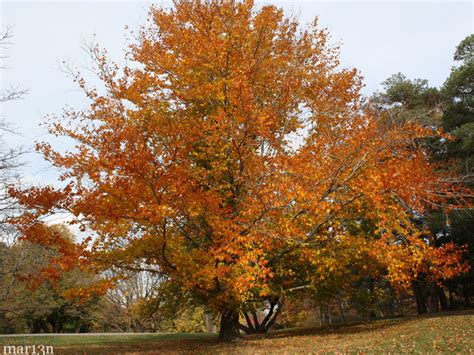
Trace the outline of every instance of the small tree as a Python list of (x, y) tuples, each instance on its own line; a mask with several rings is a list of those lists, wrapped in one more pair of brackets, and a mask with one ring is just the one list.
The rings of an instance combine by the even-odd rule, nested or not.
[[(276, 310), (286, 290), (316, 282), (336, 271), (338, 262), (330, 250), (344, 244), (353, 255), (371, 254), (386, 267), (390, 280), (401, 288), (408, 285), (427, 263), (442, 277), (449, 277), (462, 269), (455, 249), (433, 250), (418, 237), (419, 231), (411, 221), (412, 213), (421, 213), (428, 204), (440, 205), (462, 191), (445, 176), (439, 176), (416, 141), (427, 132), (412, 122), (388, 126), (378, 118), (362, 111), (359, 90), (362, 84), (356, 70), (339, 69), (337, 49), (328, 45), (328, 32), (317, 28), (317, 20), (304, 29), (273, 5), (255, 9), (252, 1), (180, 0), (170, 10), (151, 7), (148, 26), (142, 28), (129, 52), (130, 65), (122, 69), (108, 60), (104, 51), (96, 47), (90, 50), (105, 91), (88, 87), (80, 75), (75, 78), (92, 102), (84, 111), (67, 111), (63, 119), (51, 122), (51, 133), (72, 137), (77, 143), (77, 150), (62, 154), (43, 142), (37, 147), (52, 164), (63, 169), (62, 179), (68, 181), (66, 188), (39, 187), (13, 193), (30, 211), (16, 220), (25, 238), (44, 244), (62, 243), (63, 252), (62, 268), (80, 261), (84, 266), (105, 269), (113, 267), (126, 269), (138, 264), (157, 270), (192, 295), (195, 299), (221, 315), (220, 340), (229, 341), (238, 336), (239, 314), (249, 301), (269, 301)], [(38, 218), (58, 210), (69, 211), (98, 235), (80, 246), (49, 237)], [(371, 220), (375, 237), (352, 232), (347, 223), (359, 224)]]
[[(73, 298), (64, 297), (66, 292), (73, 287), (87, 286), (93, 283), (98, 276), (85, 273), (77, 268), (65, 272), (50, 274), (55, 276), (42, 283), (38, 276), (45, 272), (50, 272), (49, 260), (58, 258), (58, 251), (38, 244), (23, 240), (16, 242), (10, 246), (4, 246), (0, 251), (0, 263), (2, 271), (0, 275), (0, 312), (4, 314), (4, 325), (9, 327), (6, 331), (39, 333), (84, 332), (88, 331), (94, 323), (93, 314), (98, 308), (98, 298), (91, 298), (85, 301), (77, 297)], [(55, 225), (48, 228), (62, 238), (73, 239), (73, 235), (65, 226)]]

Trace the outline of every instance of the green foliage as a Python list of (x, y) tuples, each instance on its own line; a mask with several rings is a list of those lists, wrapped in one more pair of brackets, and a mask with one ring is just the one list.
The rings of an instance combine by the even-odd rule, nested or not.
[[(459, 155), (466, 156), (467, 159), (472, 160), (474, 152), (474, 122), (469, 122), (455, 129), (452, 133), (457, 138), (452, 146), (451, 150), (453, 155)], [(472, 167), (472, 163), (468, 165)]]
[(202, 305), (196, 302), (197, 298), (188, 293), (183, 291), (182, 287), (177, 283), (167, 280), (163, 280), (158, 286), (154, 297), (141, 302), (139, 310), (141, 319), (156, 319), (158, 326), (156, 330), (168, 332), (202, 332), (206, 331), (205, 320), (204, 322), (206, 310)]
[(457, 61), (472, 61), (474, 58), (474, 34), (467, 36), (457, 47), (454, 55), (454, 59)]
[(184, 309), (172, 319), (170, 319), (170, 324), (166, 330), (172, 331), (180, 333), (182, 332), (186, 333), (205, 332), (206, 330), (204, 319), (205, 312), (203, 307), (196, 307), (192, 308), (188, 308)]
[(445, 130), (450, 131), (460, 127), (465, 124), (474, 122), (474, 61), (473, 57), (474, 35), (470, 35), (463, 40), (458, 46), (454, 55), (454, 59), (461, 62), (459, 66), (454, 68), (445, 83), (442, 89), (442, 93), (445, 101), (445, 113), (443, 119), (443, 126)]
[[(63, 292), (72, 287), (88, 286), (93, 280), (94, 276), (75, 269), (63, 273), (58, 281), (46, 281), (38, 285), (32, 285), (29, 276), (35, 274), (48, 264), (50, 258), (54, 256), (55, 252), (42, 246), (24, 241), (20, 241), (10, 246), (2, 245), (0, 252), (1, 273), (0, 278), (0, 316), (3, 320), (0, 331), (5, 332), (30, 332), (34, 333), (43, 332), (86, 332), (94, 325), (94, 313), (99, 306), (99, 299), (95, 297), (84, 300), (66, 298)], [(72, 233), (61, 227), (54, 227), (66, 238), (73, 238)]]
[(401, 73), (396, 73), (382, 83), (384, 90), (380, 93), (375, 94), (371, 100), (371, 104), (376, 110), (381, 111), (388, 115), (390, 124), (398, 124), (415, 121), (426, 126), (438, 126), (441, 118), (443, 97), (441, 92), (436, 88), (430, 87), (427, 80), (423, 79), (415, 79), (411, 80)]
[(385, 90), (385, 92), (383, 96), (388, 102), (402, 105), (407, 109), (413, 109), (428, 104), (432, 105), (438, 103), (440, 97), (436, 89), (428, 87), (428, 81), (424, 79), (419, 79), (409, 80), (406, 76), (401, 73), (398, 73), (393, 75), (382, 83)]
[(450, 76), (445, 83), (443, 89), (443, 93), (446, 99), (446, 106), (445, 113), (443, 117), (443, 128), (448, 131), (452, 131), (462, 125), (474, 122), (474, 61), (470, 61), (465, 63), (458, 68), (454, 68)]
[(349, 304), (358, 314), (365, 318), (384, 317), (391, 317), (399, 315), (404, 311), (400, 297), (393, 288), (388, 281), (381, 278), (365, 277), (355, 284), (349, 293)]

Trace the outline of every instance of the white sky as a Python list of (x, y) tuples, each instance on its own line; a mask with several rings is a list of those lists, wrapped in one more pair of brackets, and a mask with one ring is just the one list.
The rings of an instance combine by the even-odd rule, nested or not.
[[(88, 65), (88, 59), (81, 47), (84, 42), (92, 41), (94, 33), (98, 42), (107, 49), (113, 58), (120, 62), (126, 43), (124, 27), (136, 28), (145, 21), (148, 3), (144, 1), (83, 1), (79, 2), (65, 1), (46, 2), (42, 1), (0, 1), (0, 22), (2, 30), (8, 25), (13, 27), (12, 46), (5, 53), (10, 57), (2, 62), (9, 68), (0, 72), (0, 85), (2, 89), (17, 85), (31, 91), (23, 100), (0, 104), (0, 116), (15, 125), (21, 136), (8, 135), (4, 138), (10, 146), (22, 145), (31, 150), (35, 141), (52, 139), (39, 124), (47, 114), (59, 114), (66, 104), (80, 109), (86, 102), (68, 77), (59, 70), (60, 63), (64, 61), (77, 66)], [(341, 56), (343, 66), (357, 67), (365, 78), (364, 94), (369, 94), (378, 88), (380, 83), (393, 73), (401, 72), (412, 78), (427, 78), (433, 86), (441, 86), (448, 75), (453, 64), (452, 55), (457, 44), (473, 31), (473, 5), (471, 1), (460, 2), (450, 1), (394, 2), (380, 1), (372, 2), (350, 1), (307, 1), (257, 0), (257, 4), (272, 3), (283, 7), (300, 17), (302, 23), (309, 22), (314, 16), (319, 16), (320, 24), (329, 28), (334, 41), (343, 41)], [(40, 183), (56, 183), (57, 173), (44, 162), (39, 155), (32, 153), (24, 157), (23, 175), (26, 181)], [(169, 4), (168, 1), (158, 0), (157, 4)]]

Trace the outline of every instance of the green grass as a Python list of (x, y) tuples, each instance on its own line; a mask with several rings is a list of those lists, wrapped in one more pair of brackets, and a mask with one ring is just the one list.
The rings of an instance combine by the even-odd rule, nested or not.
[(114, 333), (109, 335), (80, 334), (76, 335), (62, 335), (58, 336), (48, 335), (16, 336), (0, 336), (0, 346), (7, 345), (32, 345), (37, 344), (52, 345), (56, 347), (65, 346), (75, 347), (80, 346), (111, 344), (123, 345), (130, 345), (153, 342), (159, 342), (167, 340), (191, 340), (196, 339), (200, 340), (208, 338), (211, 339), (215, 337), (215, 334), (189, 333), (171, 333), (127, 334)]
[(474, 311), (464, 311), (453, 313), (444, 313), (433, 315), (381, 320), (365, 323), (309, 329), (295, 329), (276, 332), (262, 336), (251, 336), (232, 344), (217, 344), (215, 334), (163, 334), (117, 335), (49, 336), (21, 337), (0, 337), (0, 345), (29, 345), (38, 344), (54, 346), (55, 354), (98, 354), (190, 353), (214, 354), (241, 353), (255, 354), (273, 353), (348, 352), (378, 353), (383, 352), (399, 353), (434, 352), (454, 353), (474, 353)]

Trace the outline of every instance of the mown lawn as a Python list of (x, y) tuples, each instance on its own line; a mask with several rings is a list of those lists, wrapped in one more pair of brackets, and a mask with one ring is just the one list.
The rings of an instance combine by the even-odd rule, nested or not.
[(367, 353), (382, 352), (411, 353), (415, 352), (474, 353), (474, 311), (461, 312), (383, 320), (357, 324), (309, 329), (295, 329), (276, 332), (263, 336), (248, 337), (233, 344), (217, 344), (215, 334), (162, 334), (118, 335), (41, 336), (29, 337), (0, 337), (0, 345), (17, 345), (41, 344), (54, 346), (55, 354), (116, 354), (195, 353), (209, 354), (246, 353), (273, 353), (360, 352)]

